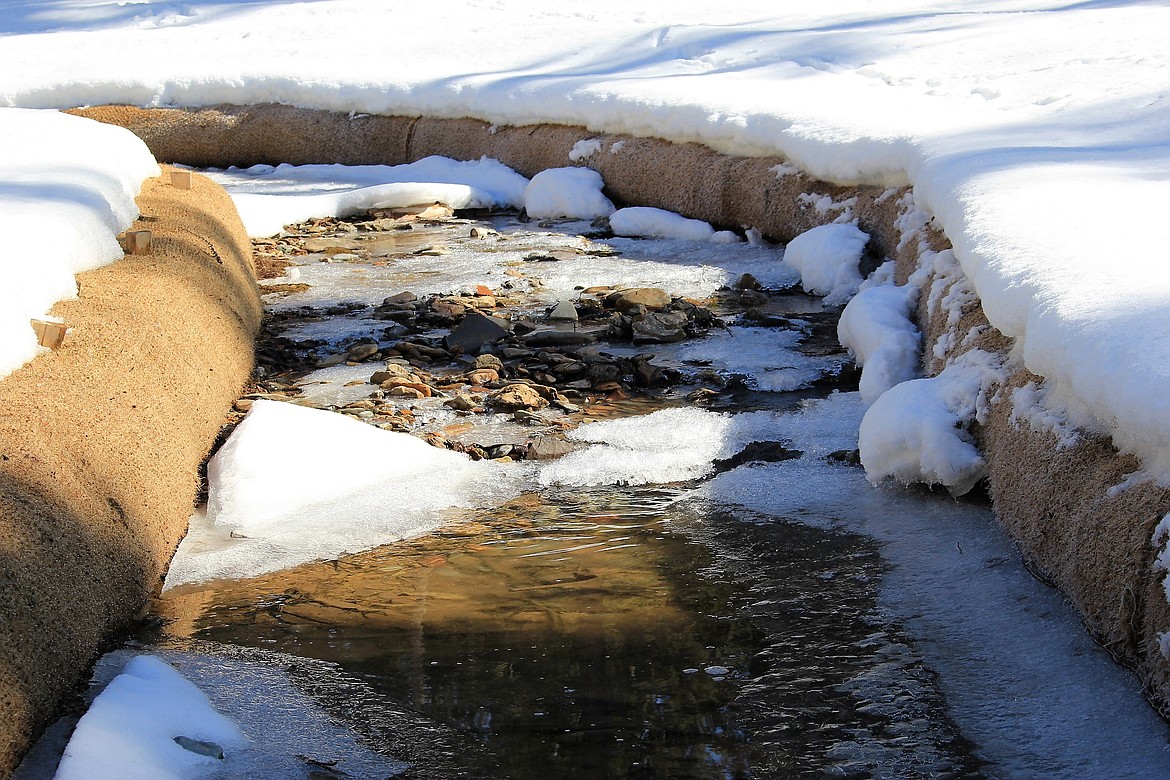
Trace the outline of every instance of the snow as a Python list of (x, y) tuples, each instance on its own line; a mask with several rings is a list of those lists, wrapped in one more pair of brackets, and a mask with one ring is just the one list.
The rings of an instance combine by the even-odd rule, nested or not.
[(0, 258), (0, 379), (43, 352), (30, 325), (31, 318), (48, 319), (48, 311), (57, 301), (76, 297), (78, 290), (74, 275), (115, 261), (123, 256), (115, 235), (131, 226), (139, 212), (134, 201), (143, 180), (160, 172), (144, 143), (128, 131), (56, 112), (0, 109), (0, 229), (9, 247)]
[(973, 350), (961, 356), (934, 377), (903, 382), (884, 393), (869, 407), (860, 425), (859, 436), (860, 457), (870, 481), (877, 483), (888, 476), (905, 483), (921, 482), (944, 485), (955, 495), (964, 495), (986, 474), (986, 465), (967, 429), (987, 403), (986, 392), (992, 384), (1005, 378), (998, 357), (979, 350)]
[(529, 183), (524, 194), (524, 207), (530, 217), (535, 219), (558, 218), (563, 217), (588, 220), (603, 216), (608, 216), (614, 212), (614, 206), (602, 193), (604, 183), (600, 174), (589, 168), (563, 168), (547, 169), (536, 174)]
[(318, 559), (330, 559), (436, 529), (442, 522), (445, 510), (501, 500), (511, 495), (517, 483), (504, 464), (471, 461), (464, 455), (432, 447), (414, 436), (381, 430), (340, 414), (274, 401), (258, 400), (208, 465), (209, 494), (206, 521), (194, 523), (168, 571), (166, 587), (224, 577), (249, 577)]
[(862, 369), (859, 389), (863, 402), (870, 405), (889, 389), (919, 375), (919, 349), (921, 337), (912, 319), (918, 296), (918, 289), (909, 284), (901, 286), (887, 283), (862, 290), (844, 307), (838, 325), (838, 339), (856, 358)]
[(496, 160), (457, 161), (439, 156), (431, 156), (413, 163), (394, 166), (377, 165), (355, 166), (324, 164), (295, 166), (287, 164), (276, 166), (262, 165), (210, 174), (222, 185), (228, 188), (250, 236), (265, 237), (279, 234), (284, 226), (313, 218), (346, 216), (369, 209), (405, 207), (441, 203), (454, 209), (523, 207), (527, 179)]
[(656, 208), (635, 206), (619, 209), (610, 215), (610, 225), (614, 233), (620, 236), (669, 238), (696, 241), (710, 240), (716, 233), (708, 223), (698, 220), (685, 218), (675, 213)]
[(844, 223), (817, 226), (798, 235), (785, 247), (784, 262), (800, 271), (803, 289), (807, 292), (824, 296), (827, 303), (831, 305), (843, 304), (856, 293), (863, 280), (859, 268), (861, 258), (869, 239), (868, 235), (854, 224)]
[(165, 662), (151, 656), (139, 656), (130, 660), (122, 671), (95, 700), (79, 721), (59, 765), (55, 780), (185, 780), (210, 776), (219, 769), (220, 759), (190, 751), (175, 742), (176, 737), (214, 743), (226, 754), (247, 748), (248, 741), (236, 725), (216, 711), (202, 692)]

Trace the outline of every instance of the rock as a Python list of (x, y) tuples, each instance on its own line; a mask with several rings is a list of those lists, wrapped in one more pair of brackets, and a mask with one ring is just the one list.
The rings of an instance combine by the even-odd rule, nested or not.
[(671, 302), (671, 296), (660, 288), (632, 288), (618, 291), (606, 297), (606, 305), (625, 313), (636, 306), (643, 306), (650, 310), (663, 308)]
[(528, 446), (528, 458), (535, 460), (547, 460), (563, 456), (574, 450), (574, 446), (566, 440), (553, 436), (538, 436)]
[(468, 384), (476, 385), (480, 386), (499, 381), (499, 375), (496, 370), (487, 368), (476, 369), (467, 373), (465, 377)]
[(762, 306), (768, 303), (769, 299), (767, 295), (757, 290), (743, 290), (739, 295), (739, 303), (746, 307)]
[(407, 378), (413, 381), (417, 381), (418, 377), (406, 367), (396, 363), (388, 363), (385, 367), (374, 372), (369, 379), (370, 384), (380, 385), (388, 380), (395, 378)]
[(519, 319), (513, 323), (513, 330), (516, 334), (521, 335), (531, 333), (536, 330), (538, 326), (535, 323), (528, 319)]
[(538, 392), (529, 385), (514, 383), (492, 393), (487, 400), (494, 405), (513, 410), (522, 409), (540, 409), (546, 407), (549, 402)]
[(388, 306), (412, 303), (418, 300), (417, 296), (412, 292), (408, 291), (404, 291), (384, 299), (382, 305)]
[(590, 332), (562, 330), (542, 330), (530, 333), (524, 337), (524, 343), (531, 347), (568, 346), (577, 346), (589, 344), (596, 342), (596, 336)]
[(468, 313), (443, 341), (449, 350), (460, 350), (466, 353), (476, 353), (484, 344), (497, 341), (510, 333), (510, 324), (505, 320), (473, 311)]
[(360, 343), (350, 348), (347, 353), (346, 358), (347, 361), (358, 362), (368, 359), (379, 353), (380, 347), (375, 343)]
[(483, 449), (487, 458), (492, 459), (502, 458), (511, 456), (515, 448), (513, 444), (507, 443), (484, 447)]
[[(505, 347), (502, 351), (503, 358), (507, 360), (513, 360), (527, 358), (532, 354), (531, 350), (515, 347)], [(481, 355), (480, 357), (485, 357)]]
[(233, 404), (233, 408), (237, 411), (247, 413), (253, 405), (252, 399), (238, 399)]
[(683, 312), (656, 312), (648, 314), (632, 322), (631, 328), (634, 343), (665, 343), (681, 341), (686, 338), (687, 317)]
[(548, 315), (548, 319), (552, 321), (577, 322), (578, 318), (578, 313), (575, 305), (570, 300), (562, 300), (555, 305)]
[(740, 290), (760, 290), (761, 286), (758, 280), (750, 273), (744, 273), (736, 282), (734, 285), (735, 289)]
[(428, 385), (402, 377), (394, 377), (380, 384), (382, 390), (386, 391), (387, 395), (396, 396), (402, 396), (403, 394), (394, 392), (401, 388), (408, 388), (419, 394), (415, 397), (431, 397), (433, 393), (432, 389)]
[(440, 316), (453, 319), (462, 316), (466, 311), (466, 307), (458, 303), (436, 300), (431, 303), (430, 308), (433, 314)]
[(477, 285), (474, 289), (474, 294), (477, 296), (492, 296), (493, 294), (491, 289), (484, 285)]
[(427, 397), (424, 393), (415, 387), (406, 385), (392, 387), (387, 390), (387, 395), (391, 397), (420, 399)]
[(213, 742), (195, 739), (180, 735), (173, 738), (174, 742), (184, 749), (196, 754), (220, 760), (224, 759), (224, 753), (221, 746)]
[(457, 411), (463, 411), (468, 412), (475, 411), (479, 406), (478, 400), (475, 396), (467, 394), (460, 394), (444, 401), (444, 406), (451, 408)]
[(497, 356), (490, 354), (483, 354), (476, 357), (473, 364), (474, 369), (490, 369), (494, 370), (501, 375), (504, 371), (504, 366), (502, 360)]
[(336, 366), (346, 362), (346, 355), (342, 354), (336, 354), (327, 356), (319, 360), (315, 364), (317, 368), (324, 368)]

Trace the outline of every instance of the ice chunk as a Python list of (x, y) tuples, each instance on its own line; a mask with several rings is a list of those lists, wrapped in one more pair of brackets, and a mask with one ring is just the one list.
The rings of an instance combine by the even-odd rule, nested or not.
[(108, 685), (78, 722), (55, 775), (56, 780), (183, 780), (210, 776), (220, 768), (219, 759), (182, 747), (177, 738), (212, 744), (226, 752), (247, 748), (247, 740), (236, 725), (216, 711), (202, 692), (165, 662), (151, 656), (138, 656), (129, 661), (121, 674)]
[(920, 335), (911, 318), (918, 296), (918, 290), (910, 285), (881, 284), (862, 290), (845, 307), (838, 324), (838, 337), (841, 344), (849, 349), (863, 368), (859, 387), (862, 400), (868, 405), (893, 386), (918, 376)]
[(260, 399), (209, 464), (208, 527), (194, 527), (172, 563), (166, 586), (214, 578), (252, 576), (320, 558), (326, 559), (430, 531), (439, 526), (447, 509), (488, 503), (515, 490), (517, 471), (509, 471), (504, 464), (471, 461), (462, 454), (436, 448), (411, 435), (384, 431), (340, 414)]
[(805, 291), (826, 297), (826, 303), (835, 305), (844, 303), (856, 293), (862, 281), (858, 265), (870, 236), (852, 224), (828, 224), (813, 228), (795, 237), (785, 248), (784, 261), (799, 270)]
[(588, 168), (568, 167), (543, 170), (534, 176), (525, 190), (524, 208), (529, 216), (536, 219), (565, 217), (579, 219), (592, 219), (602, 216), (607, 216), (614, 212), (614, 206), (602, 193), (604, 183), (600, 174)]
[(616, 235), (625, 236), (669, 238), (697, 241), (709, 241), (715, 233), (714, 229), (707, 223), (700, 220), (689, 219), (675, 213), (651, 207), (627, 207), (615, 211), (610, 217), (611, 228)]

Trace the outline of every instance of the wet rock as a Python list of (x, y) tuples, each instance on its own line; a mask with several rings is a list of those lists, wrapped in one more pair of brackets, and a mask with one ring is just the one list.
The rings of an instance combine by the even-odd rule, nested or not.
[(519, 335), (524, 335), (534, 332), (538, 328), (537, 324), (528, 319), (521, 318), (512, 323), (513, 332)]
[(515, 347), (505, 347), (501, 352), (505, 360), (515, 360), (527, 358), (532, 354), (531, 350)]
[(585, 331), (557, 330), (541, 330), (529, 334), (524, 337), (524, 343), (531, 347), (572, 346), (586, 345), (596, 342), (596, 337), (593, 333)]
[(480, 386), (499, 381), (500, 377), (496, 370), (487, 368), (476, 369), (467, 373), (465, 376), (467, 383)]
[(553, 436), (538, 436), (528, 445), (527, 458), (535, 460), (548, 460), (563, 456), (574, 450), (574, 446), (566, 440)]
[(631, 322), (632, 340), (636, 343), (666, 343), (684, 340), (687, 336), (686, 329), (688, 319), (685, 313), (678, 311), (670, 312), (653, 312)]
[(513, 454), (515, 447), (509, 443), (505, 443), (484, 447), (483, 449), (487, 458), (494, 459), (509, 457)]
[(489, 402), (496, 406), (511, 410), (524, 409), (540, 409), (545, 407), (550, 403), (538, 391), (531, 386), (524, 384), (514, 383), (492, 393), (488, 398)]
[(385, 298), (382, 305), (389, 306), (414, 303), (418, 300), (417, 296), (412, 292), (408, 291), (404, 291)]
[(767, 303), (769, 299), (765, 293), (754, 290), (743, 290), (738, 297), (738, 301), (742, 306), (751, 307), (763, 305)]
[(758, 280), (750, 273), (744, 273), (734, 284), (735, 289), (742, 290), (760, 290), (762, 287)]
[(579, 319), (576, 307), (572, 301), (562, 300), (555, 305), (548, 315), (549, 320), (554, 321), (575, 322)]
[(224, 752), (221, 746), (213, 742), (200, 740), (180, 735), (173, 738), (174, 742), (184, 749), (196, 754), (220, 760), (224, 759)]
[(858, 449), (851, 450), (840, 450), (829, 453), (825, 458), (830, 461), (844, 463), (850, 465), (857, 466), (861, 466), (860, 454)]
[(336, 366), (346, 362), (347, 357), (343, 354), (333, 354), (320, 359), (315, 364), (317, 368), (324, 368)]
[(474, 369), (491, 369), (502, 375), (504, 371), (504, 365), (502, 360), (494, 354), (483, 354), (476, 357), (473, 364)]
[(454, 330), (443, 340), (449, 350), (457, 350), (467, 353), (475, 353), (485, 344), (497, 341), (510, 334), (510, 324), (505, 320), (474, 311), (468, 313)]
[(414, 386), (406, 385), (399, 386), (395, 386), (387, 390), (387, 395), (391, 397), (402, 398), (421, 399), (428, 396)]
[(380, 349), (378, 344), (365, 342), (357, 344), (350, 348), (346, 355), (346, 360), (352, 362), (360, 362), (368, 359), (379, 353)]
[(400, 364), (394, 363), (388, 363), (386, 366), (374, 372), (369, 379), (369, 383), (379, 385), (391, 379), (398, 378), (406, 378), (414, 381), (418, 381), (417, 375), (409, 369)]
[[(434, 393), (428, 385), (402, 377), (395, 377), (382, 382), (380, 387), (388, 396), (403, 397), (431, 397)], [(395, 392), (404, 388), (409, 389), (418, 394), (416, 396), (411, 393), (403, 393)]]
[(663, 308), (671, 302), (671, 296), (662, 289), (645, 287), (647, 288), (632, 288), (615, 292), (606, 298), (606, 305), (623, 313), (627, 313), (636, 306), (642, 306), (650, 310)]
[(451, 408), (457, 411), (471, 412), (480, 408), (478, 399), (474, 396), (469, 394), (459, 394), (443, 402), (445, 406)]

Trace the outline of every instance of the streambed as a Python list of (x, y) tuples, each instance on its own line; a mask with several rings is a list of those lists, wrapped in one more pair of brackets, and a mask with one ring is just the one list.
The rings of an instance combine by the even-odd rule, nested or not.
[[(155, 652), (213, 688), (234, 685), (253, 692), (251, 706), (266, 707), (247, 669), (284, 670), (297, 692), (356, 734), (357, 749), (324, 739), (295, 751), (267, 734), (266, 749), (296, 759), (249, 769), (247, 776), (545, 777), (551, 770), (564, 777), (1146, 777), (1170, 768), (1163, 725), (1143, 704), (1135, 682), (1087, 639), (1062, 599), (1026, 575), (986, 506), (919, 490), (869, 486), (852, 460), (861, 408), (848, 359), (831, 339), (833, 313), (799, 292), (776, 247), (609, 238), (583, 222), (528, 223), (504, 215), (411, 221), (358, 231), (352, 221), (321, 221), (304, 227), (287, 277), (274, 280), (263, 382), (238, 407), (276, 400), (327, 409), (487, 460), (509, 446), (496, 478), (510, 496), (442, 512), (431, 533), (389, 544), (372, 536), (361, 551), (208, 581), (185, 563), (220, 545), (247, 546), (196, 522), (155, 610), (160, 622), (132, 650)], [(584, 323), (548, 325), (543, 314), (561, 300), (578, 300), (585, 288), (645, 285), (703, 303), (719, 318), (715, 326), (674, 343), (590, 345), (625, 371), (641, 361), (658, 369), (660, 381), (637, 382), (635, 373), (558, 390), (560, 401), (535, 415), (452, 409), (444, 398), (368, 397), (378, 389), (367, 381), (382, 359), (335, 360), (366, 339), (387, 352), (402, 342), (439, 345), (453, 328), (420, 318), (379, 319), (382, 300), (405, 291), (446, 296), (487, 288), (499, 314), (572, 333)], [(577, 440), (572, 455), (536, 461), (519, 449), (536, 437), (569, 438), (599, 421), (634, 424)], [(509, 359), (508, 372), (551, 378), (557, 360), (534, 349)], [(451, 365), (423, 350), (411, 363), (431, 381), (468, 369), (469, 355)], [(683, 466), (663, 479), (647, 478), (639, 465), (664, 453)], [(692, 417), (662, 417), (668, 410), (690, 410)], [(229, 763), (222, 776), (245, 776)]]

